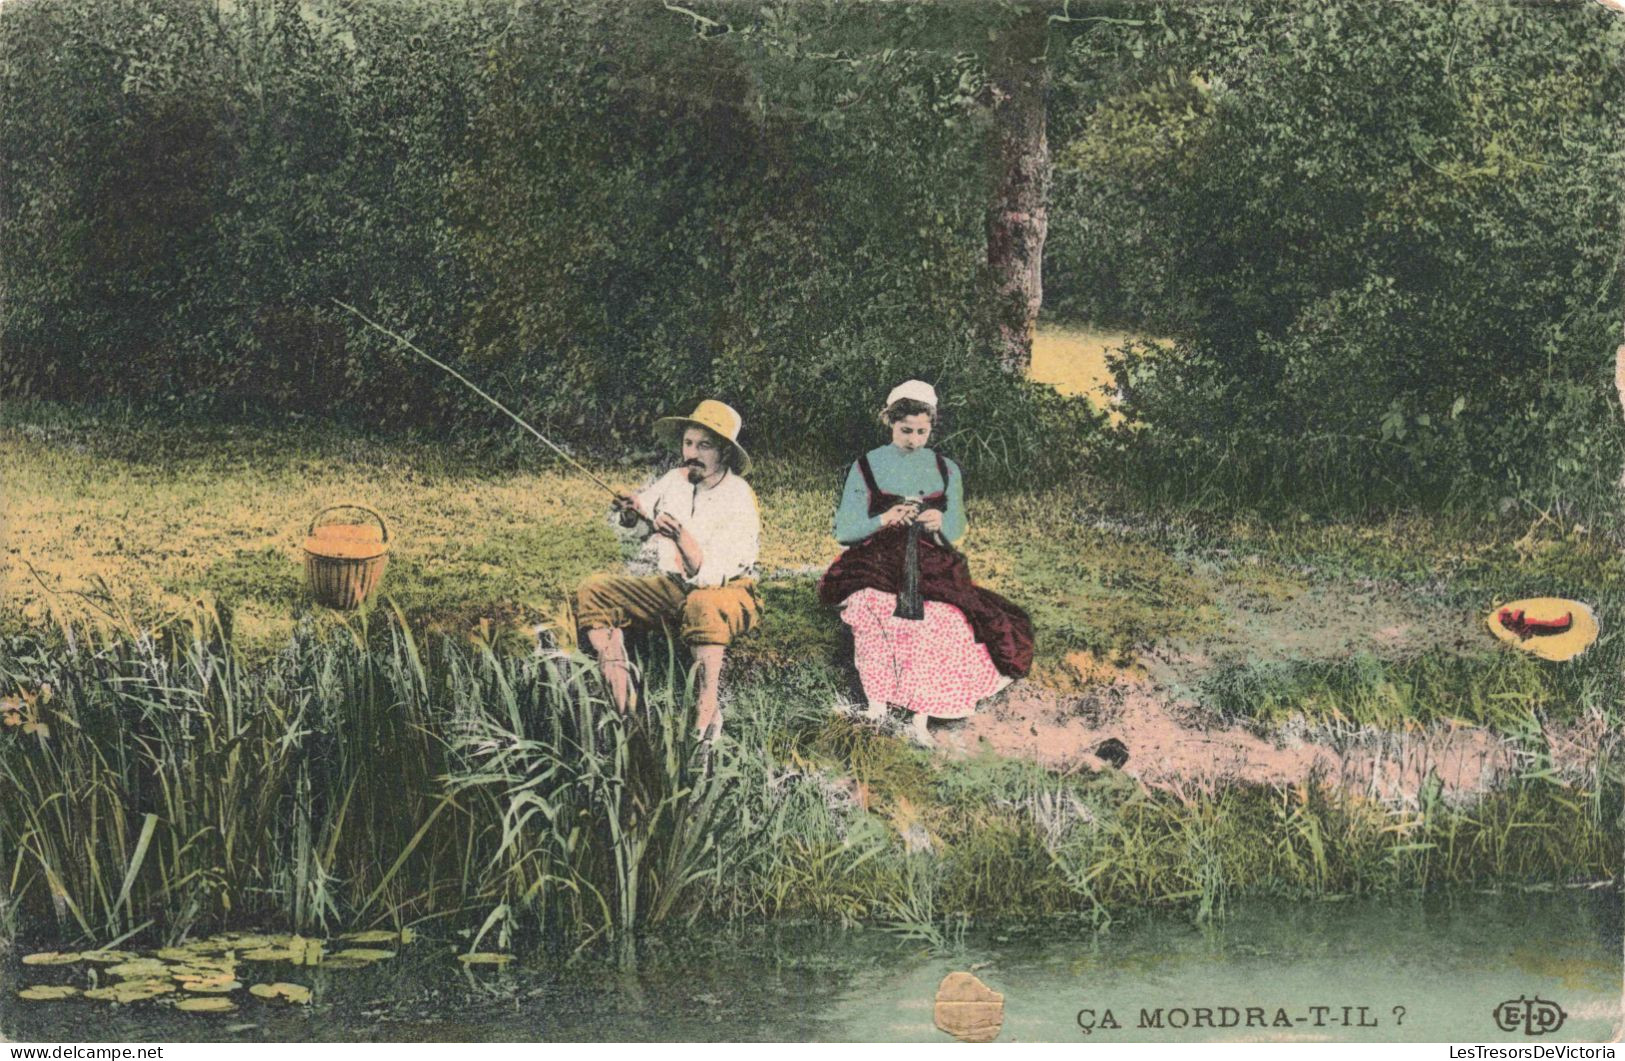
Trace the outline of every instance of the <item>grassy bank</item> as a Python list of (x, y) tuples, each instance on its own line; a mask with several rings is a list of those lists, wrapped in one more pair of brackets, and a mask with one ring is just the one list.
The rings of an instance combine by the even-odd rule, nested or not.
[(420, 639), (398, 618), (323, 633), (307, 627), (277, 657), (245, 665), (207, 613), (144, 636), (11, 639), (2, 680), (28, 695), (9, 704), (18, 721), (0, 736), (0, 767), (14, 796), (0, 804), (0, 859), (27, 932), (110, 940), (134, 930), (169, 939), (230, 923), (319, 930), (435, 922), (479, 931), (489, 943), (538, 942), (560, 953), (676, 920), (799, 916), (879, 921), (931, 940), (957, 919), (1072, 912), (1105, 924), (1129, 909), (1170, 903), (1210, 917), (1243, 893), (1325, 898), (1448, 884), (1563, 882), (1611, 875), (1621, 859), (1618, 776), (1600, 775), (1595, 791), (1534, 779), (1464, 808), (1422, 791), (1414, 807), (1390, 807), (1317, 787), (1227, 788), (1190, 798), (1148, 792), (1117, 772), (1076, 777), (998, 758), (946, 763), (828, 716), (829, 674), (807, 666), (736, 689), (730, 735), (709, 755), (691, 744), (689, 692), (668, 660), (649, 661), (650, 713), (622, 721), (608, 709), (595, 673), (580, 656), (504, 655), (490, 645)]
[[(310, 518), (324, 505), (355, 500), (383, 511), (392, 528), (392, 560), (382, 588), (412, 620), (464, 635), (481, 625), (515, 633), (543, 623), (567, 640), (567, 594), (583, 576), (622, 563), (599, 490), (534, 447), (497, 451), (468, 444), (375, 438), (300, 422), (261, 426), (169, 421), (149, 415), (11, 403), (0, 408), (0, 458), (8, 469), (1, 628), (15, 633), (55, 622), (155, 621), (204, 599), (223, 616), (235, 644), (251, 656), (276, 651), (313, 612), (304, 587), (300, 546)], [(1065, 689), (1095, 660), (1123, 666), (1149, 645), (1208, 639), (1223, 632), (1241, 602), (1253, 605), (1249, 622), (1303, 600), (1327, 583), (1364, 581), (1394, 600), (1414, 592), (1413, 611), (1448, 614), (1451, 636), (1480, 638), (1479, 617), (1494, 602), (1539, 592), (1596, 598), (1625, 592), (1610, 532), (1549, 522), (1474, 522), (1395, 516), (1360, 524), (1246, 519), (1203, 520), (1127, 508), (1125, 486), (1078, 481), (1043, 490), (1008, 491), (995, 482), (968, 483), (970, 533), (964, 544), (977, 579), (1028, 608), (1038, 633), (1037, 679)], [(753, 476), (764, 518), (762, 565), (771, 621), (735, 655), (747, 666), (839, 657), (838, 624), (815, 604), (813, 580), (838, 551), (829, 530), (843, 468), (769, 463)], [(598, 471), (616, 485), (639, 487), (661, 463), (653, 449)], [(1605, 621), (1603, 653), (1610, 652), (1611, 628)], [(1355, 610), (1329, 601), (1326, 614)]]
[[(652, 715), (623, 724), (606, 709), (596, 673), (569, 649), (566, 595), (579, 578), (622, 562), (596, 489), (529, 452), (355, 435), (331, 428), (165, 421), (135, 414), (7, 405), (0, 452), (8, 470), (0, 690), (13, 709), (0, 733), (0, 770), (19, 797), (0, 802), (0, 856), (14, 929), (106, 940), (133, 930), (170, 937), (225, 923), (328, 930), (439, 921), (568, 951), (674, 920), (792, 917), (879, 921), (933, 939), (954, 919), (1070, 912), (1104, 923), (1137, 906), (1172, 904), (1208, 917), (1239, 893), (1329, 897), (1435, 885), (1556, 883), (1615, 874), (1621, 858), (1621, 764), (1616, 740), (1580, 776), (1543, 761), (1542, 727), (1584, 720), (1620, 732), (1625, 589), (1610, 533), (1544, 520), (1523, 524), (1389, 517), (1364, 524), (1195, 518), (1125, 508), (1123, 491), (1084, 481), (1021, 493), (971, 482), (969, 557), (979, 580), (1023, 603), (1033, 615), (1041, 654), (1031, 683), (1065, 711), (1096, 683), (1158, 665), (1209, 715), (1269, 727), (1298, 720), (1388, 731), (1480, 724), (1519, 750), (1530, 769), (1476, 803), (1448, 799), (1428, 785), (1385, 803), (1318, 784), (1147, 789), (1115, 770), (1090, 775), (981, 752), (944, 760), (830, 718), (827, 708), (850, 681), (837, 621), (816, 606), (813, 580), (835, 552), (828, 523), (842, 469), (767, 463), (753, 478), (764, 513), (765, 628), (729, 653), (729, 738), (705, 761), (691, 748), (682, 661), (659, 639), (649, 642)], [(341, 618), (306, 601), (299, 548), (309, 518), (325, 504), (368, 503), (390, 518), (393, 550), (381, 594), (359, 613)], [(1493, 602), (1548, 592), (1583, 597), (1603, 617), (1603, 638), (1573, 664), (1553, 665), (1501, 649), (1481, 625)], [(598, 470), (618, 485), (643, 483), (659, 454)], [(537, 656), (536, 625), (567, 651)]]

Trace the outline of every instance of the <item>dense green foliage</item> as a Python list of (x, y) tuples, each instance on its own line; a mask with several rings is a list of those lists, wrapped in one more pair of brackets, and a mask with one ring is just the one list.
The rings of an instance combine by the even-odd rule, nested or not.
[[(330, 301), (353, 302), (467, 369), (542, 426), (584, 447), (643, 445), (650, 419), (708, 393), (739, 405), (758, 450), (845, 454), (868, 438), (876, 398), (904, 375), (932, 378), (946, 395), (955, 453), (973, 466), (1042, 476), (1076, 466), (1098, 438), (1090, 415), (994, 369), (987, 253), (998, 42), (1033, 3), (620, 2), (351, 5), (279, 0), (27, 0), (0, 19), (0, 136), (4, 137), (0, 333), (5, 393), (71, 399), (116, 395), (223, 411), (284, 410), (442, 432), (490, 429), (491, 412)], [(1050, 139), (1057, 166), (1047, 258), (1048, 314), (1133, 325), (1172, 340), (1164, 350), (1122, 359), (1125, 412), (1148, 429), (1122, 432), (1109, 472), (1174, 500), (1386, 506), (1448, 500), (1605, 509), (1624, 448), (1608, 385), (1608, 354), (1619, 337), (1625, 22), (1589, 1), (1332, 5), (1300, 0), (1197, 4), (1073, 0), (1050, 10)]]
[(6, 390), (67, 399), (118, 394), (225, 410), (278, 409), (433, 429), (490, 426), (490, 410), (329, 301), (349, 301), (461, 366), (541, 426), (586, 447), (645, 440), (648, 422), (709, 393), (741, 407), (756, 449), (812, 446), (843, 454), (872, 435), (874, 409), (889, 386), (911, 374), (938, 381), (967, 459), (1033, 452), (1044, 408), (1077, 427), (1089, 418), (990, 367), (985, 342), (986, 107), (976, 46), (1002, 18), (997, 7), (953, 17), (911, 3), (853, 18), (840, 5), (790, 4), (718, 12), (749, 21), (711, 24), (657, 3), (312, 6), (278, 0), (233, 5), (35, 0), (4, 20)]
[(1592, 3), (1292, 3), (1119, 6), (1124, 21), (1095, 25), (1073, 40), (1057, 68), (1057, 186), (1048, 280), (1051, 312), (1131, 324), (1174, 340), (1151, 356), (1125, 358), (1126, 412), (1153, 428), (1132, 437), (1128, 470), (1178, 494), (1373, 502), (1518, 499), (1544, 508), (1561, 499), (1611, 507), (1624, 442), (1611, 385), (1612, 352), (1620, 337), (1621, 202), (1625, 183), (1625, 21)]

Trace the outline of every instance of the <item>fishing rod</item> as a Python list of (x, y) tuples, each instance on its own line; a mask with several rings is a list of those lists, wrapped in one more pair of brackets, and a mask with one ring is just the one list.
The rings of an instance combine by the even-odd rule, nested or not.
[[(461, 382), (544, 444), (566, 462), (613, 496), (618, 500), (626, 496), (624, 492), (615, 489), (546, 437), (530, 424), (451, 366), (430, 355), (408, 339), (374, 321), (355, 307), (335, 298), (329, 298), (332, 302), (354, 315), (372, 328), (391, 338)], [(653, 526), (652, 521), (634, 508), (626, 508), (622, 513), (631, 513), (639, 520)]]

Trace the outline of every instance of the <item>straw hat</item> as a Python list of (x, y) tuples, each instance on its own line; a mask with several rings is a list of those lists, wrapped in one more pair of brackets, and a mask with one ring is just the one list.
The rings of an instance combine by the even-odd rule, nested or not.
[(751, 462), (747, 453), (737, 440), (742, 424), (742, 418), (733, 408), (722, 402), (710, 399), (699, 402), (692, 414), (685, 417), (663, 417), (656, 421), (653, 432), (664, 440), (676, 443), (680, 441), (683, 430), (690, 426), (698, 426), (708, 429), (726, 440), (736, 452), (739, 474), (745, 474), (750, 470)]
[(1597, 639), (1599, 628), (1592, 609), (1582, 602), (1551, 597), (1515, 600), (1493, 610), (1487, 617), (1487, 625), (1497, 638), (1549, 660), (1566, 661), (1580, 654)]

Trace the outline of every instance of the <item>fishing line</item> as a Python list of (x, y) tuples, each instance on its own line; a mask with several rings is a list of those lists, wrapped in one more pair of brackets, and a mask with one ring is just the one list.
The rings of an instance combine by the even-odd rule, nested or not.
[[(353, 314), (369, 326), (394, 340), (454, 377), (535, 437), (571, 466), (618, 499), (624, 495), (595, 474), (519, 416), (451, 366), (430, 355), (408, 339), (376, 322), (354, 307), (335, 298), (329, 298), (333, 303)], [(650, 521), (639, 512), (637, 516), (645, 522)]]

